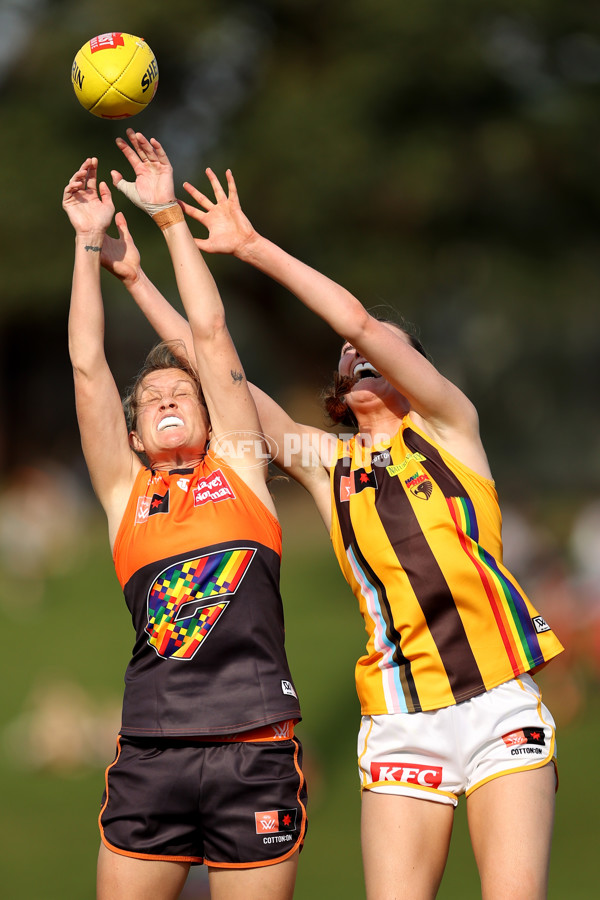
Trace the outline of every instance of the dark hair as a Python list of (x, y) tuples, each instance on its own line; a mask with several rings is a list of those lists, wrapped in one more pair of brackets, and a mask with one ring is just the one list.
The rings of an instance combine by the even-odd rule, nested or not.
[(187, 374), (196, 388), (199, 401), (205, 406), (200, 380), (196, 371), (188, 357), (183, 341), (164, 341), (154, 346), (148, 354), (141, 368), (128, 388), (122, 401), (128, 432), (136, 429), (138, 410), (138, 393), (141, 383), (146, 376), (153, 372), (172, 368), (181, 370)]
[[(333, 382), (321, 393), (321, 401), (332, 424), (346, 426), (355, 430), (358, 428), (356, 417), (346, 402), (345, 397), (355, 383), (355, 379), (350, 376), (343, 376), (336, 370), (333, 374)], [(374, 318), (383, 323), (392, 325), (405, 333), (411, 346), (428, 360), (429, 356), (417, 335), (415, 326), (405, 320), (400, 315), (396, 318), (382, 317), (375, 314)]]

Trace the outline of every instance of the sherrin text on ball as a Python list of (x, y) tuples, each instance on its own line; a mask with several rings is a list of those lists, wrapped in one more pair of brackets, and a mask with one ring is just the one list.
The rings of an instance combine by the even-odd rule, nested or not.
[(81, 105), (95, 116), (107, 119), (121, 119), (133, 116), (145, 109), (154, 97), (158, 84), (158, 65), (153, 52), (143, 38), (122, 32), (111, 32), (96, 36), (84, 44), (76, 55), (72, 65), (71, 76), (74, 91)]

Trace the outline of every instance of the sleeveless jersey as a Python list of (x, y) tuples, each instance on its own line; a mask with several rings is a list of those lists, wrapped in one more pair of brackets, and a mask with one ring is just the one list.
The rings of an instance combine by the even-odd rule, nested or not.
[(197, 467), (164, 472), (142, 469), (137, 475), (114, 546), (114, 563), (136, 631), (136, 641), (126, 673), (121, 733), (133, 736), (186, 736), (230, 734), (301, 716), (285, 653), (283, 612), (279, 588), (281, 529), (275, 517), (229, 466), (206, 457)]
[(391, 443), (368, 452), (356, 446), (358, 441), (338, 442), (338, 459), (331, 472), (333, 518), (331, 538), (341, 569), (359, 602), (368, 638), (366, 652), (356, 664), (356, 682), (363, 715), (432, 710), (458, 703), (543, 664), (562, 650), (559, 641), (502, 563), (501, 518), (494, 483), (470, 470), (424, 435), (406, 416)]

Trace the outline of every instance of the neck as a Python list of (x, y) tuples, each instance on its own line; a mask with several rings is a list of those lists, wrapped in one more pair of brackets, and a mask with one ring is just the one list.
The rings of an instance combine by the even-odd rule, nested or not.
[(149, 460), (148, 467), (155, 471), (170, 471), (174, 469), (190, 468), (194, 468), (199, 465), (205, 457), (206, 453), (193, 456), (183, 455), (177, 454), (167, 459), (153, 460)]

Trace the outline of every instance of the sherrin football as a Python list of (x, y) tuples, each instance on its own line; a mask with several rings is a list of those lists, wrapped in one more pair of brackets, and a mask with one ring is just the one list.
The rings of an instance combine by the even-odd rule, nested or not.
[(99, 35), (86, 42), (81, 48), (73, 60), (71, 77), (75, 93), (82, 106), (94, 115), (106, 119), (121, 119), (133, 116), (145, 109), (154, 97), (158, 84), (158, 66), (154, 54), (143, 38), (120, 32), (112, 32)]

